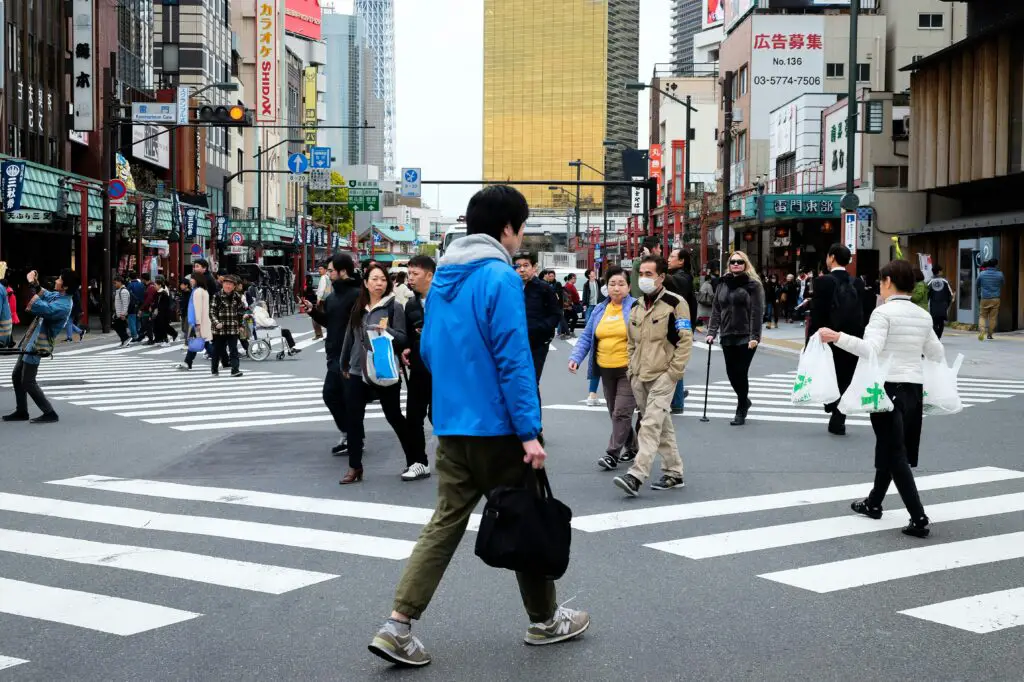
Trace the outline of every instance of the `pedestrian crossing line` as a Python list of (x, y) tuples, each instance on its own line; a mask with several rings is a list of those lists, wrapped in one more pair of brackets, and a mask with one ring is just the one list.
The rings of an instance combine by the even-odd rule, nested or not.
[(152, 345), (147, 346), (140, 344), (115, 349), (113, 350), (107, 350), (97, 353), (98, 356), (102, 356), (104, 357), (125, 355), (131, 353), (138, 353), (140, 349), (148, 348), (152, 348)]
[(919, 547), (763, 574), (758, 577), (821, 594), (954, 569), (1016, 559), (1024, 558), (1024, 531), (980, 538)]
[[(192, 424), (169, 427), (175, 430), (185, 432), (222, 430), (284, 425), (326, 422), (333, 422), (333, 418), (329, 413), (322, 416), (297, 417), (272, 419), (261, 419), (205, 424)], [(384, 414), (366, 414), (365, 419), (383, 418)]]
[(312, 338), (308, 339), (305, 339), (296, 343), (296, 348), (302, 350), (310, 347), (316, 344), (321, 343), (326, 340), (323, 338)]
[[(194, 502), (202, 502), (367, 520), (409, 524), (419, 526), (425, 525), (432, 517), (434, 509), (329, 498), (322, 498), (249, 490), (196, 485), (141, 479), (128, 479), (98, 475), (85, 475), (68, 479), (49, 481), (48, 484), (142, 496)], [(469, 528), (475, 530), (479, 528), (480, 514), (472, 514)]]
[(60, 536), (0, 529), (0, 552), (4, 552), (108, 568), (114, 568), (249, 591), (278, 595), (333, 579), (339, 576), (324, 573), (232, 560), (185, 552), (89, 541)]
[[(222, 420), (235, 413), (203, 414), (195, 414), (196, 410), (191, 410), (192, 414), (181, 414), (172, 416), (148, 418), (142, 419), (143, 422), (151, 424), (174, 424), (204, 422)], [(329, 409), (324, 406), (321, 399), (319, 407), (314, 408), (302, 406), (288, 409), (270, 409), (260, 412), (261, 417), (284, 417), (294, 415), (330, 415)], [(283, 407), (280, 402), (271, 407)], [(254, 406), (246, 405), (246, 410), (251, 410)]]
[(187, 348), (184, 344), (176, 343), (170, 346), (153, 350), (147, 350), (138, 354), (147, 356), (152, 355), (160, 355), (173, 353), (177, 352), (183, 355), (187, 352)]
[[(108, 406), (105, 412), (136, 407), (153, 407), (166, 406), (177, 400), (188, 400), (194, 405), (209, 404), (223, 404), (225, 400), (238, 398), (238, 389), (232, 381), (222, 386), (213, 386), (205, 388), (200, 392), (194, 389), (181, 388), (179, 392), (162, 392), (158, 394), (144, 397), (144, 399), (152, 399), (159, 395), (159, 402), (143, 404), (132, 402), (133, 396), (118, 395), (114, 397), (106, 396), (98, 398), (78, 398), (74, 395), (63, 397), (69, 404), (87, 407)], [(322, 386), (300, 386), (267, 392), (267, 397), (282, 398), (305, 397), (322, 390)], [(197, 395), (206, 402), (191, 402)], [(403, 391), (400, 395), (404, 399), (407, 394)]]
[[(693, 559), (704, 559), (797, 545), (900, 528), (906, 524), (905, 517), (892, 515), (879, 520), (847, 514), (842, 516), (737, 531), (733, 531), (648, 544), (645, 547)], [(928, 511), (932, 524), (937, 523), (979, 518), (1024, 511), (1024, 493), (1010, 494), (930, 505)]]
[[(801, 416), (788, 416), (795, 412), (791, 410), (784, 410), (785, 414), (776, 415), (761, 414), (753, 412), (748, 412), (747, 421), (762, 421), (782, 423), (811, 424), (829, 424), (828, 415), (817, 410), (805, 412), (807, 413), (821, 414), (821, 417)], [(607, 407), (590, 407), (583, 405), (544, 405), (543, 409), (548, 409), (572, 411), (589, 411), (607, 413)], [(734, 408), (729, 411), (715, 412), (710, 410), (706, 413), (708, 418), (732, 420), (735, 415)], [(696, 407), (680, 415), (672, 415), (681, 418), (701, 418), (703, 414), (702, 410)], [(870, 421), (849, 418), (846, 423), (850, 426), (870, 426)], [(730, 402), (735, 407), (735, 397)]]
[[(168, 407), (167, 403), (158, 404), (154, 408), (136, 410), (137, 405), (130, 405), (131, 411), (121, 412), (114, 412), (119, 417), (152, 417), (193, 414), (199, 412), (191, 401), (189, 407), (180, 408)], [(246, 410), (272, 409), (284, 406), (296, 407), (323, 407), (323, 398), (291, 400), (286, 401), (282, 399), (275, 393), (273, 402), (259, 403), (246, 403)], [(220, 417), (236, 414), (236, 412), (220, 411)], [(374, 405), (368, 405), (366, 409), (382, 409)], [(224, 401), (216, 401), (215, 404), (220, 404)], [(270, 413), (260, 413), (265, 416)]]
[[(643, 508), (581, 516), (572, 519), (572, 527), (585, 532), (601, 532), (664, 523), (732, 515), (837, 502), (862, 498), (865, 491), (873, 485), (873, 480), (863, 483), (758, 495)], [(918, 490), (925, 491), (1022, 479), (1024, 472), (995, 467), (980, 467), (917, 477)]]
[(899, 611), (900, 614), (948, 626), (977, 634), (986, 634), (1010, 628), (1024, 626), (1024, 588), (1015, 588), (962, 598)]
[[(132, 372), (130, 376), (113, 375), (109, 372), (105, 373), (63, 373), (58, 375), (38, 376), (39, 383), (48, 383), (87, 382), (86, 385), (100, 387), (108, 385), (115, 386), (128, 384), (138, 387), (140, 379), (144, 381), (157, 380), (162, 378), (169, 379), (176, 377), (178, 370), (165, 367), (161, 369), (155, 369)], [(246, 377), (267, 377), (282, 376), (263, 371), (265, 372), (246, 372)]]
[(56, 354), (55, 357), (63, 357), (76, 356), (112, 348), (120, 347), (120, 342), (114, 342), (116, 343), (105, 344), (67, 351), (61, 351)]
[(229, 385), (236, 390), (259, 387), (296, 387), (305, 386), (322, 389), (322, 383), (313, 379), (303, 378), (258, 377), (250, 379), (246, 377), (235, 377), (225, 374), (225, 376), (197, 378), (172, 381), (146, 382), (144, 383), (134, 382), (124, 386), (112, 386), (93, 389), (88, 386), (57, 387), (53, 389), (54, 396), (65, 392), (70, 397), (99, 397), (104, 395), (123, 394), (129, 390), (128, 398), (132, 397), (142, 390), (153, 392), (177, 388), (192, 387), (196, 393), (205, 387), (224, 384)]
[(93, 593), (64, 589), (8, 579), (0, 578), (0, 613), (59, 623), (119, 636), (130, 636), (194, 619), (202, 614)]
[[(90, 407), (98, 411), (115, 412), (128, 409), (139, 410), (165, 408), (173, 405), (174, 401), (161, 397), (157, 399), (153, 396), (148, 396), (149, 402), (131, 401), (127, 402), (123, 399), (117, 400), (82, 401), (70, 400), (70, 404)], [(223, 406), (225, 397), (216, 397), (222, 395), (217, 392), (204, 391), (200, 393), (192, 392), (181, 397), (188, 400), (188, 404), (193, 407)], [(310, 390), (304, 387), (297, 389), (290, 389), (282, 391), (274, 391), (270, 394), (257, 399), (275, 399), (275, 405), (297, 403), (288, 403), (284, 401), (299, 400), (309, 397)], [(198, 400), (192, 399), (197, 395), (202, 397)], [(232, 391), (223, 395), (233, 395)], [(322, 400), (312, 402), (322, 404)]]
[(415, 543), (404, 540), (299, 527), (199, 516), (154, 512), (141, 509), (100, 505), (4, 493), (0, 493), (0, 510), (33, 515), (102, 524), (148, 531), (160, 531), (221, 538), (385, 559), (400, 560), (408, 558)]
[(0, 655), (0, 670), (11, 668), (25, 663), (29, 663), (28, 660), (21, 659)]

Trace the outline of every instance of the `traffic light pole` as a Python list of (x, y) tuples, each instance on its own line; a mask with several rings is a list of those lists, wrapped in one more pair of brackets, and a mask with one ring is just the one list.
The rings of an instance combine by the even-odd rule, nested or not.
[(256, 261), (259, 265), (262, 255), (262, 183), (262, 145), (258, 145), (256, 158), (257, 162), (257, 236), (257, 242)]
[(113, 74), (116, 73), (117, 53), (111, 51), (109, 66), (103, 69), (103, 107), (104, 121), (102, 129), (105, 138), (103, 142), (104, 157), (103, 170), (103, 226), (101, 240), (102, 247), (101, 302), (101, 331), (105, 334), (111, 331), (113, 291), (111, 260), (111, 246), (113, 229), (116, 223), (116, 207), (111, 206), (111, 200), (109, 192), (110, 181), (116, 176), (116, 157), (115, 142), (118, 138), (118, 123), (114, 117), (113, 82)]

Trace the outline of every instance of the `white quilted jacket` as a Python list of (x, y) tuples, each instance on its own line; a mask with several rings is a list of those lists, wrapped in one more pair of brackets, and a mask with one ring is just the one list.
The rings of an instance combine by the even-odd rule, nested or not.
[(886, 303), (876, 308), (872, 314), (862, 339), (842, 333), (837, 345), (842, 349), (861, 357), (869, 357), (872, 351), (878, 354), (879, 362), (892, 361), (887, 378), (888, 383), (914, 383), (919, 384), (923, 382), (922, 355), (932, 361), (945, 361), (945, 352), (932, 327), (933, 322), (930, 314), (912, 302), (909, 296), (897, 295), (889, 298)]

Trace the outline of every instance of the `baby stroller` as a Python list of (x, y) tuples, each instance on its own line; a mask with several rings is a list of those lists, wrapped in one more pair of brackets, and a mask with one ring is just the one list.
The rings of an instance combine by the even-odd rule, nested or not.
[[(286, 341), (281, 331), (281, 326), (266, 313), (266, 301), (258, 301), (253, 306), (254, 314), (246, 317), (246, 322), (250, 324), (251, 338), (249, 343), (248, 354), (252, 360), (260, 362), (268, 358), (274, 350), (275, 343), (278, 349), (276, 360), (283, 360), (285, 356), (290, 354)], [(273, 323), (269, 325), (258, 323), (260, 318)], [(261, 314), (256, 314), (258, 309)]]

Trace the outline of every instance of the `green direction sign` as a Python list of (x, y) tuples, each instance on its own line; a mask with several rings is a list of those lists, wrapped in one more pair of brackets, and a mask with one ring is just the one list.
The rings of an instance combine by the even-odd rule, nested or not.
[(380, 210), (380, 189), (377, 181), (348, 180), (348, 205), (351, 211), (362, 211), (375, 212)]

